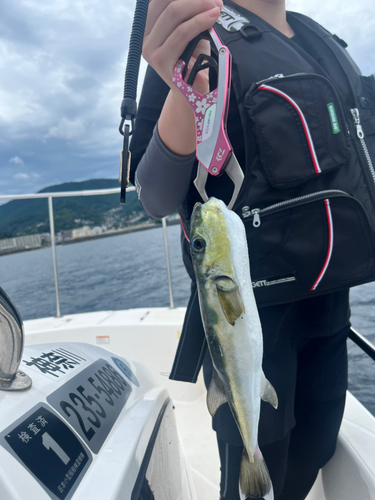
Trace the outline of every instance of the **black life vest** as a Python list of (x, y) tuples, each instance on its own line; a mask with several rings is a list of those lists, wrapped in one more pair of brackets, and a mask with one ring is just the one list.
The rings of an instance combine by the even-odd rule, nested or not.
[(288, 12), (288, 22), (309, 47), (309, 53), (256, 16), (228, 2), (223, 10), (220, 23), (215, 28), (222, 41), (231, 51), (233, 62), (232, 83), (238, 106), (245, 138), (245, 180), (234, 208), (245, 224), (247, 234), (253, 284), (258, 306), (290, 302), (375, 280), (375, 78), (363, 76), (344, 48), (346, 43), (304, 15)]

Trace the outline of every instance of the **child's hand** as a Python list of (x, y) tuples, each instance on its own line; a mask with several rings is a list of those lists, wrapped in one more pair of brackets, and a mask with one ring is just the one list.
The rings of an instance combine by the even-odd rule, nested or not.
[[(177, 61), (190, 41), (203, 32), (212, 27), (218, 18), (223, 4), (221, 0), (150, 0), (143, 46), (143, 57), (169, 86), (177, 99), (185, 99), (172, 83), (173, 70)], [(208, 75), (208, 69), (197, 74), (193, 87), (203, 95), (209, 92)], [(198, 45), (189, 64), (189, 71), (200, 53), (210, 54), (210, 46), (208, 41), (201, 40)]]

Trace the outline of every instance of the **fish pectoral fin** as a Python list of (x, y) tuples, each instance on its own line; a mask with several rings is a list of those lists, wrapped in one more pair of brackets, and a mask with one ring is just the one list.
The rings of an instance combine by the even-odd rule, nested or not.
[(207, 395), (207, 404), (210, 415), (213, 417), (220, 406), (228, 401), (224, 391), (223, 385), (214, 367), (213, 374)]
[(267, 380), (265, 376), (263, 374), (262, 385), (261, 390), (262, 388), (261, 398), (264, 402), (269, 402), (276, 410), (278, 406), (278, 398), (276, 392), (271, 383)]
[(223, 276), (216, 279), (215, 282), (221, 307), (224, 314), (228, 322), (233, 326), (235, 322), (245, 311), (244, 306), (240, 292), (238, 286), (231, 278)]

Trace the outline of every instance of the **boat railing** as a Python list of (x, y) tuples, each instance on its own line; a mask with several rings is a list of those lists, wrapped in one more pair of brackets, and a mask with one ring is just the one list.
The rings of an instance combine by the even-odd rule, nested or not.
[(375, 347), (371, 342), (358, 332), (352, 327), (351, 327), (349, 335), (349, 338), (368, 355), (371, 359), (375, 361)]
[[(39, 199), (43, 198), (48, 200), (48, 209), (50, 230), (51, 244), (53, 263), (54, 278), (56, 301), (56, 317), (61, 317), (59, 293), (59, 284), (57, 267), (56, 248), (56, 241), (54, 225), (53, 202), (53, 198), (84, 196), (93, 196), (115, 194), (120, 194), (120, 187), (118, 188), (113, 188), (94, 190), (68, 191), (54, 192), (46, 192), (30, 194), (14, 195), (0, 195), (0, 200), (4, 201), (8, 201), (26, 199)], [(170, 308), (174, 308), (172, 281), (168, 242), (166, 218), (162, 218), (162, 223), (166, 256), (166, 263), (168, 279)], [(128, 187), (127, 192), (135, 191), (135, 187)]]

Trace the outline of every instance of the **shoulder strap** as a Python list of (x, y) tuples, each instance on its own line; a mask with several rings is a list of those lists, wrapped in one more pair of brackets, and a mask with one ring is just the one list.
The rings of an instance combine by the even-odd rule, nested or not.
[(287, 11), (287, 17), (289, 18), (293, 18), (298, 22), (302, 24), (304, 24), (308, 26), (312, 29), (319, 35), (322, 37), (327, 36), (332, 36), (332, 34), (326, 29), (318, 23), (312, 19), (307, 16), (300, 13), (291, 11)]
[(238, 104), (240, 104), (252, 83), (266, 79), (276, 74), (290, 74), (302, 72), (319, 73), (320, 71), (312, 57), (291, 40), (279, 32), (259, 17), (239, 7), (235, 9), (230, 2), (226, 2), (222, 10), (219, 20), (215, 26), (215, 30), (220, 37), (224, 45), (228, 46), (232, 56), (232, 83)]
[[(340, 89), (340, 80), (345, 82), (351, 89), (353, 95), (360, 95), (361, 89), (361, 85), (359, 77), (361, 73), (360, 69), (350, 56), (346, 50), (347, 43), (336, 35), (331, 33), (319, 24), (308, 17), (296, 12), (288, 12), (287, 15), (292, 24), (301, 29), (306, 39), (314, 46), (318, 43), (325, 47), (325, 56), (321, 58), (320, 63), (325, 69), (330, 77)], [(342, 95), (345, 95), (342, 88)]]
[(320, 35), (323, 38), (329, 36), (334, 38), (343, 48), (347, 48), (348, 44), (342, 39), (335, 34), (333, 34), (326, 29), (318, 23), (307, 16), (296, 12), (288, 11), (287, 13), (288, 17), (292, 17), (299, 22), (309, 27), (314, 30), (316, 34)]

